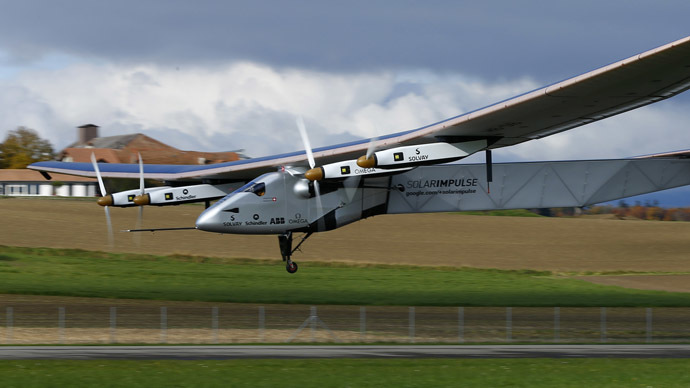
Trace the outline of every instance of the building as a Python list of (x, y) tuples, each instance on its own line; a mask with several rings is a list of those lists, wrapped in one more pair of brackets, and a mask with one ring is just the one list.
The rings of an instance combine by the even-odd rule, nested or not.
[[(131, 134), (118, 136), (102, 137), (97, 136), (99, 127), (92, 123), (78, 127), (78, 140), (60, 152), (57, 159), (66, 162), (80, 162), (91, 163), (91, 155), (94, 154), (98, 163), (138, 163), (139, 153), (146, 164), (208, 164), (234, 161), (245, 158), (238, 152), (208, 152), (184, 151), (167, 145), (157, 140), (143, 134)], [(39, 172), (25, 169), (0, 169), (0, 195), (23, 196), (70, 196), (81, 197), (98, 195), (98, 184), (96, 179), (51, 173), (51, 180), (47, 180)]]
[(15, 196), (60, 196), (91, 197), (96, 196), (98, 192), (96, 179), (55, 173), (51, 173), (52, 180), (46, 180), (40, 172), (26, 169), (0, 169), (0, 195)]
[(66, 162), (91, 162), (91, 154), (94, 154), (98, 162), (109, 163), (138, 163), (138, 157), (139, 153), (146, 164), (211, 164), (238, 160), (244, 157), (237, 152), (208, 152), (184, 151), (168, 145), (143, 134), (133, 134), (105, 137), (98, 137), (98, 127), (92, 123), (78, 127), (78, 141), (72, 144), (60, 152), (57, 159)]

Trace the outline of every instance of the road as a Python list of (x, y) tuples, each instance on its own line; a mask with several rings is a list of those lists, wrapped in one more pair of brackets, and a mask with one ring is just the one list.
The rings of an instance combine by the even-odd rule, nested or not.
[(487, 345), (481, 346), (471, 345), (431, 346), (425, 345), (371, 346), (208, 346), (0, 346), (0, 359), (120, 359), (141, 360), (164, 359), (302, 359), (335, 358), (690, 358), (690, 345), (604, 345)]

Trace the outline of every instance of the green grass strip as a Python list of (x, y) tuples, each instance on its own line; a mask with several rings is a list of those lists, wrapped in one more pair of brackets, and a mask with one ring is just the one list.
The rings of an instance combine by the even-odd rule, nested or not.
[(120, 361), (100, 360), (78, 361), (50, 361), (40, 360), (0, 361), (0, 372), (3, 387), (160, 387), (403, 387), (602, 387), (690, 387), (690, 359), (490, 359), (482, 360), (454, 359), (408, 359), (392, 360), (370, 359), (329, 359), (325, 360), (221, 360), (161, 361)]
[(433, 306), (611, 306), (652, 306), (659, 307), (690, 306), (690, 294), (627, 289), (619, 287), (598, 285), (546, 272), (400, 266), (353, 266), (302, 262), (298, 273), (290, 276), (279, 261), (229, 260), (182, 256), (160, 256), (104, 253), (78, 250), (0, 247), (0, 293), (165, 300), (262, 303)]

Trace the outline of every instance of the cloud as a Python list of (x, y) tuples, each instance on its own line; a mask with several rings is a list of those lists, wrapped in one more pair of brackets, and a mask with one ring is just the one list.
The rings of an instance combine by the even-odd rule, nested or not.
[[(181, 149), (217, 151), (243, 149), (251, 156), (261, 156), (303, 149), (295, 124), (295, 117), (304, 116), (313, 147), (329, 145), (416, 128), (494, 103), (540, 86), (528, 77), (504, 81), (491, 81), (456, 73), (437, 73), (427, 70), (384, 71), (345, 73), (274, 67), (252, 62), (240, 62), (222, 66), (191, 66), (180, 68), (158, 65), (72, 64), (60, 69), (32, 69), (12, 78), (0, 81), (0, 126), (5, 132), (21, 125), (33, 128), (60, 149), (76, 140), (76, 126), (87, 123), (101, 125), (101, 136), (143, 132)], [(664, 102), (544, 139), (496, 151), (496, 160), (544, 160), (622, 157), (690, 147), (685, 143), (689, 115), (686, 100)]]
[(405, 68), (423, 68), (438, 71), (462, 71), (467, 74), (490, 76), (498, 74), (512, 78), (527, 74), (549, 79), (569, 76), (668, 42), (686, 35), (690, 3), (684, 0), (637, 2), (632, 7), (629, 0), (580, 0), (576, 6), (569, 2), (539, 1), (513, 2), (509, 1), (461, 2), (450, 0), (427, 2), (401, 0), (394, 3), (364, 0), (328, 2), (314, 0), (280, 1), (228, 1), (124, 0), (105, 2), (82, 0), (55, 2), (40, 0), (6, 1), (0, 14), (0, 50), (8, 50), (13, 61), (27, 64), (57, 52), (112, 63), (152, 63), (184, 66), (246, 60), (282, 67), (286, 66), (339, 72)]

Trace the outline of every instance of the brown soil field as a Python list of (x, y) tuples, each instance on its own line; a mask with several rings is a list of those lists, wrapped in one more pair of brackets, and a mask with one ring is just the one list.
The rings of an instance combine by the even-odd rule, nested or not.
[[(488, 268), (549, 270), (559, 272), (588, 272), (625, 271), (690, 273), (690, 223), (576, 218), (537, 218), (474, 216), (442, 213), (438, 214), (385, 215), (363, 220), (333, 231), (313, 235), (293, 257), (297, 261), (399, 264)], [(104, 210), (93, 201), (26, 198), (2, 198), (0, 202), (0, 245), (98, 250), (108, 251)], [(222, 235), (191, 230), (183, 231), (132, 233), (118, 232), (135, 226), (138, 208), (111, 208), (115, 238), (114, 251), (165, 255), (174, 254), (263, 259), (274, 259), (279, 266), (280, 256), (276, 236)], [(204, 207), (197, 204), (166, 207), (146, 207), (144, 213), (144, 228), (192, 226)]]
[[(542, 218), (474, 216), (442, 213), (435, 214), (384, 215), (363, 220), (333, 231), (313, 235), (293, 257), (297, 261), (401, 264), (511, 269), (531, 269), (561, 272), (591, 272), (622, 271), (690, 273), (690, 223), (577, 218)], [(0, 198), (0, 245), (98, 250), (108, 251), (104, 210), (93, 201), (26, 198)], [(135, 226), (138, 208), (111, 208), (115, 238), (113, 251), (167, 255), (175, 254), (264, 259), (281, 260), (276, 236), (222, 235), (191, 230), (183, 231), (132, 233), (118, 232)], [(204, 207), (197, 205), (146, 207), (144, 213), (144, 228), (192, 226)]]

